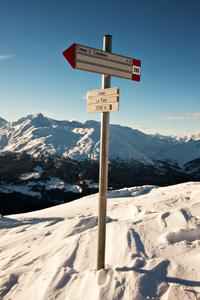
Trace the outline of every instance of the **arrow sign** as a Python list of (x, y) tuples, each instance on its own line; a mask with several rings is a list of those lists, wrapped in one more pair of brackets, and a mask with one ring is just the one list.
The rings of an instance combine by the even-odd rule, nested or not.
[(127, 57), (96, 49), (74, 43), (67, 49), (62, 53), (63, 55), (72, 67), (72, 68), (92, 72), (112, 76), (123, 78), (140, 82), (140, 77), (141, 61), (139, 60)]

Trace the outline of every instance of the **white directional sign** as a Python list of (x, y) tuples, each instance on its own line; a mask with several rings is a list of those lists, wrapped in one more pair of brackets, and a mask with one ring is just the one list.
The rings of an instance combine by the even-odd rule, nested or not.
[(87, 98), (88, 100), (87, 105), (87, 111), (90, 112), (99, 112), (118, 111), (119, 109), (119, 89), (118, 87), (116, 88), (109, 88), (97, 90), (88, 91), (88, 95)]
[(141, 61), (139, 60), (123, 56), (100, 50), (85, 46), (80, 45), (74, 43), (67, 49), (63, 53), (63, 55), (74, 69), (77, 69), (96, 73), (108, 75), (136, 81), (140, 81)]
[(110, 102), (108, 103), (118, 102), (119, 97), (117, 96), (110, 97), (106, 96), (102, 97), (104, 96), (100, 96), (93, 99), (93, 98), (88, 99), (88, 103), (87, 101), (88, 104), (106, 103)]
[(103, 96), (107, 96), (111, 97), (111, 96), (115, 95), (119, 96), (119, 87), (114, 87), (116, 88), (111, 88), (101, 89), (88, 91), (87, 98), (89, 99), (95, 97)]

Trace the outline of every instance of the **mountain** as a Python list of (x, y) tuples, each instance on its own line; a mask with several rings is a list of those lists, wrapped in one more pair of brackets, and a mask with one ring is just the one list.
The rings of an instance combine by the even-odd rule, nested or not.
[[(76, 121), (58, 121), (45, 117), (39, 113), (39, 114), (31, 115), (14, 122), (4, 124), (0, 129), (0, 154), (2, 155), (11, 152), (26, 152), (35, 157), (41, 153), (56, 156), (62, 156), (77, 160), (92, 159), (99, 159), (100, 133), (100, 122), (88, 121), (84, 123), (80, 123)], [(134, 159), (149, 164), (153, 164), (153, 163), (150, 157), (155, 157), (160, 152), (172, 146), (179, 144), (181, 142), (173, 138), (168, 139), (155, 136), (151, 136), (130, 128), (118, 125), (110, 125), (109, 158), (119, 158), (122, 160)]]
[[(95, 121), (86, 121), (84, 124), (76, 121), (58, 121), (45, 117), (40, 113), (34, 115), (30, 115), (15, 122), (10, 123), (0, 118), (0, 155), (4, 155), (11, 152), (18, 153), (26, 152), (32, 156), (36, 157), (42, 154), (47, 155), (51, 155), (56, 157), (61, 156), (79, 161), (87, 159), (94, 160), (99, 160), (100, 138), (100, 123)], [(172, 164), (176, 164), (183, 169), (185, 164), (193, 160), (200, 158), (200, 135), (192, 136), (179, 139), (175, 137), (165, 137), (157, 134), (154, 136), (145, 134), (129, 127), (110, 124), (110, 130), (109, 153), (109, 159), (131, 160), (133, 159), (144, 164), (155, 165), (154, 160), (158, 160), (172, 162)]]
[(91, 195), (69, 203), (38, 211), (22, 214), (6, 216), (0, 219), (0, 299), (5, 300), (13, 299), (18, 300), (48, 300), (52, 299), (63, 300), (92, 300), (96, 299), (117, 300), (145, 300), (149, 299), (176, 300), (199, 299), (200, 291), (200, 279), (199, 266), (200, 254), (199, 250), (200, 238), (200, 182), (191, 182), (167, 187), (149, 186), (137, 186), (108, 192), (105, 261), (105, 269), (96, 270), (97, 263), (98, 201), (98, 194)]
[[(8, 204), (12, 213), (19, 211), (27, 211), (31, 209), (42, 208), (59, 202), (67, 202), (88, 194), (96, 192), (98, 188), (100, 140), (100, 123), (92, 120), (81, 123), (77, 121), (59, 121), (48, 118), (39, 113), (22, 118), (15, 122), (2, 122), (0, 129), (0, 191), (7, 200), (3, 204), (1, 201), (3, 213), (8, 213)], [(198, 135), (187, 138), (165, 137), (158, 135), (148, 135), (128, 127), (110, 124), (109, 151), (109, 174), (108, 181), (109, 189), (122, 188), (128, 186), (151, 184), (163, 186), (194, 180), (200, 180), (200, 141)], [(16, 209), (15, 197), (20, 204)]]
[(8, 123), (6, 120), (0, 117), (0, 127), (6, 125), (4, 124)]
[(170, 147), (162, 152), (160, 155), (160, 159), (163, 160), (167, 160), (176, 162), (183, 170), (184, 168), (184, 166), (189, 162), (197, 159), (200, 158), (200, 142), (199, 138), (198, 140), (194, 138), (193, 139), (188, 141), (184, 143), (179, 144), (175, 146)]

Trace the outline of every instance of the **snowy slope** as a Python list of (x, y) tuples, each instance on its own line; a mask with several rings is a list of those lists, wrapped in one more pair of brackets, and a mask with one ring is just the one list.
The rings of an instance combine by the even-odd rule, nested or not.
[(97, 233), (97, 194), (85, 197), (70, 203), (39, 211), (18, 215), (13, 215), (0, 219), (0, 299), (28, 300), (81, 300), (112, 300), (143, 300), (148, 299), (175, 300), (200, 299), (200, 275), (199, 271), (200, 255), (199, 249), (200, 243), (200, 182), (190, 182), (183, 184), (161, 188), (154, 186), (146, 186), (130, 188), (109, 192), (108, 197), (107, 222), (106, 265), (105, 270), (96, 271)]
[(200, 140), (197, 140), (197, 138), (195, 136), (194, 139), (187, 141), (189, 142), (182, 143), (178, 145), (171, 147), (167, 149), (160, 154), (160, 159), (163, 160), (167, 159), (175, 162), (182, 168), (184, 167), (184, 165), (190, 161), (200, 158)]

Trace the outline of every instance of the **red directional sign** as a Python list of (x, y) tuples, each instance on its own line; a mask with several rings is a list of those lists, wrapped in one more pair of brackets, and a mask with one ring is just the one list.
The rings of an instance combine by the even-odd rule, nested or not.
[(140, 79), (141, 61), (139, 60), (123, 56), (100, 50), (77, 44), (74, 43), (67, 49), (63, 53), (63, 55), (72, 67), (72, 68), (92, 72), (112, 76), (118, 77), (131, 80), (138, 81), (139, 83)]

